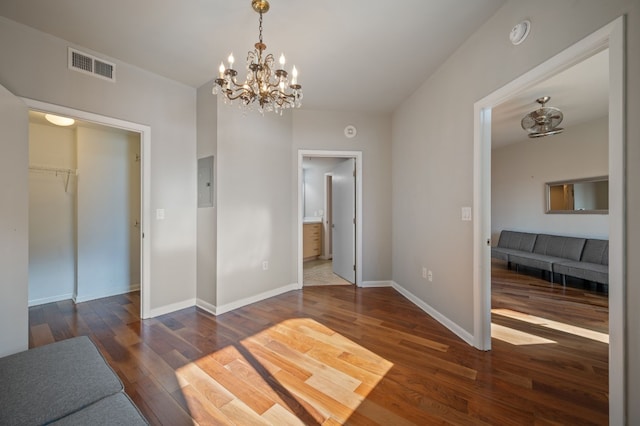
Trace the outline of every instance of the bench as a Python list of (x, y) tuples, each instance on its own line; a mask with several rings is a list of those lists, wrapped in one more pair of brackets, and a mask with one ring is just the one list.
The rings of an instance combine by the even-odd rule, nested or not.
[(67, 425), (148, 425), (147, 421), (125, 393), (122, 383), (90, 339), (86, 335), (54, 343), (0, 358), (0, 425), (37, 425), (44, 424)]
[(531, 233), (502, 230), (497, 246), (492, 247), (492, 257), (507, 261), (509, 269), (514, 263), (517, 271), (519, 266), (524, 266), (538, 269), (549, 275), (549, 280), (553, 282), (555, 273), (562, 275), (562, 281), (566, 286), (566, 275), (608, 285), (608, 241), (604, 240)]

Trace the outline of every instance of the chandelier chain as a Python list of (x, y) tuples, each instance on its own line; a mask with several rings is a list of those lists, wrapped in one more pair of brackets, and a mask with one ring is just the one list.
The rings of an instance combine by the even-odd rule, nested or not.
[(261, 12), (258, 14), (260, 15), (259, 20), (259, 40), (260, 44), (263, 44), (263, 38), (262, 34), (263, 30), (263, 24), (262, 26), (263, 20), (263, 13)]

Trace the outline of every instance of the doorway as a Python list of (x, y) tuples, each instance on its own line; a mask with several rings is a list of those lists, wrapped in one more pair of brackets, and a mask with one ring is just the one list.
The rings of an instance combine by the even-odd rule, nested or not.
[(140, 219), (136, 225), (134, 218), (133, 226), (137, 226), (140, 237), (138, 239), (140, 246), (139, 274), (140, 278), (140, 315), (142, 319), (148, 318), (150, 314), (151, 286), (150, 281), (150, 240), (144, 236), (149, 235), (150, 219), (150, 151), (151, 147), (150, 134), (150, 128), (146, 126), (57, 105), (50, 104), (25, 98), (21, 98), (30, 110), (59, 115), (76, 119), (89, 123), (129, 132), (138, 135), (140, 149), (138, 159), (139, 164), (140, 182), (138, 197), (140, 208)]
[(299, 150), (298, 157), (298, 277), (299, 288), (306, 285), (361, 284), (362, 258), (361, 230), (362, 214), (361, 180), (362, 172), (361, 152), (305, 150)]
[(624, 424), (626, 378), (624, 325), (625, 311), (624, 296), (626, 285), (624, 273), (625, 261), (624, 237), (625, 233), (624, 213), (625, 209), (624, 192), (625, 185), (624, 166), (624, 81), (623, 77), (624, 51), (624, 18), (619, 19), (599, 30), (476, 103), (474, 107), (474, 204), (476, 208), (476, 219), (474, 223), (474, 346), (482, 350), (491, 350), (491, 278), (490, 257), (491, 235), (491, 123), (492, 109), (516, 94), (605, 49), (609, 48), (609, 111), (608, 120), (609, 150), (609, 274), (609, 391), (609, 418), (611, 424)]
[(140, 134), (80, 120), (61, 121), (50, 115), (31, 110), (29, 114), (29, 307), (72, 298), (76, 303), (140, 290), (140, 187)]

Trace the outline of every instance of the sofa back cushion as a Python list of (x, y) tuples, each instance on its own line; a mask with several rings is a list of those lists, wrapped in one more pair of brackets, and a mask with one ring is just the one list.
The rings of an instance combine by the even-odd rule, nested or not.
[(587, 238), (584, 249), (582, 254), (581, 261), (586, 262), (600, 264), (604, 265), (608, 265), (608, 240), (588, 239)]
[(585, 238), (568, 237), (543, 234), (538, 234), (533, 251), (535, 253), (549, 256), (553, 256), (572, 260), (579, 261), (581, 257), (586, 240)]
[(522, 232), (503, 230), (500, 235), (498, 243), (498, 247), (520, 250), (530, 252), (533, 250), (537, 235), (537, 234)]

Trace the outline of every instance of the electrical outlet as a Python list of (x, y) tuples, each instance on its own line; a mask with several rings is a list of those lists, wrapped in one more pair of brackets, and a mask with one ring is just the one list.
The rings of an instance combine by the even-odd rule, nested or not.
[(422, 278), (426, 279), (427, 277), (427, 269), (428, 268), (424, 267), (422, 269)]
[(427, 274), (428, 280), (430, 282), (434, 281), (433, 280), (433, 274), (431, 270), (429, 270)]
[(269, 269), (269, 262), (267, 261), (263, 261), (262, 264), (262, 269), (265, 271)]

